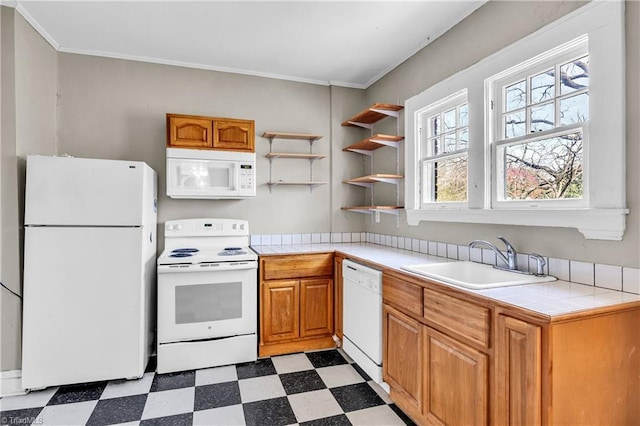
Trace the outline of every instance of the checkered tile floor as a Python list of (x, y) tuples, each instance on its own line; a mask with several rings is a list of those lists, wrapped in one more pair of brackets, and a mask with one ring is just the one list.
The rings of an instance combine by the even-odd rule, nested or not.
[(103, 425), (116, 424), (139, 425), (292, 425), (412, 425), (411, 421), (390, 400), (386, 393), (340, 350), (329, 350), (271, 357), (250, 363), (167, 374), (156, 374), (154, 358), (142, 379), (131, 381), (122, 380), (56, 387), (0, 400), (2, 425)]

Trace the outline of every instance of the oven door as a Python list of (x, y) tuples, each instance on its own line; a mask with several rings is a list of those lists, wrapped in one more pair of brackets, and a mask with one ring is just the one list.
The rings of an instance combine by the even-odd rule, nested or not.
[(207, 339), (257, 333), (257, 276), (256, 269), (257, 261), (248, 269), (223, 269), (214, 271), (208, 270), (203, 271), (197, 264), (174, 272), (158, 272), (158, 343), (178, 342), (188, 340)]

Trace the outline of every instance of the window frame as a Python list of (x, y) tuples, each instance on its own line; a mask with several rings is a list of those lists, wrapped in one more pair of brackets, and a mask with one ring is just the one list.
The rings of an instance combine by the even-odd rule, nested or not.
[[(465, 207), (468, 203), (468, 187), (467, 190), (467, 199), (464, 201), (438, 201), (434, 199), (436, 190), (435, 186), (436, 182), (432, 175), (427, 176), (427, 172), (426, 163), (432, 163), (453, 158), (465, 156), (468, 160), (468, 151), (469, 141), (467, 141), (467, 147), (462, 149), (457, 149), (453, 151), (434, 155), (430, 148), (428, 153), (423, 152), (424, 141), (433, 139), (435, 136), (428, 134), (429, 120), (435, 115), (441, 115), (452, 109), (456, 109), (456, 126), (453, 132), (458, 133), (462, 127), (457, 126), (458, 122), (458, 108), (462, 105), (466, 104), (468, 110), (467, 90), (463, 89), (451, 95), (437, 101), (423, 108), (416, 113), (419, 118), (418, 123), (419, 128), (418, 133), (420, 140), (418, 144), (418, 160), (419, 164), (420, 188), (419, 192), (420, 208), (460, 208)], [(467, 126), (464, 126), (468, 133), (469, 123), (469, 118), (467, 114)], [(442, 132), (441, 130), (440, 135), (451, 132)], [(431, 201), (426, 201), (428, 197)]]
[[(407, 224), (416, 226), (425, 221), (575, 228), (588, 239), (619, 240), (623, 237), (628, 210), (626, 206), (625, 149), (626, 144), (625, 87), (624, 1), (609, 2), (592, 2), (449, 77), (436, 83), (424, 91), (405, 101), (405, 207)], [(526, 207), (503, 209), (492, 206), (492, 182), (495, 172), (489, 160), (494, 154), (491, 149), (492, 127), (485, 124), (490, 111), (487, 105), (493, 99), (487, 79), (584, 35), (589, 35), (590, 78), (589, 101), (589, 152), (584, 161), (589, 172), (588, 205), (584, 207)], [(420, 179), (418, 161), (419, 126), (416, 111), (465, 88), (468, 92), (469, 119), (468, 174), (468, 201), (467, 206), (435, 208), (422, 208), (420, 201)]]

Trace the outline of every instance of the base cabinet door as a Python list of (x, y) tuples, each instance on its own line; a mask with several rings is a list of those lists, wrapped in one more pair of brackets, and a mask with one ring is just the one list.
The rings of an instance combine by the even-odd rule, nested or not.
[(423, 413), (429, 423), (447, 425), (483, 425), (488, 424), (488, 392), (489, 388), (488, 363), (487, 355), (454, 340), (428, 327), (422, 327), (424, 345), (423, 352)]
[(402, 399), (411, 405), (409, 410), (417, 413), (421, 412), (422, 399), (421, 395), (422, 385), (422, 359), (421, 355), (422, 349), (422, 325), (417, 321), (384, 304), (383, 307), (383, 378), (392, 388), (394, 392), (399, 392)]
[(541, 425), (541, 327), (504, 315), (499, 315), (497, 325), (496, 372), (497, 406), (497, 423), (508, 425)]
[(304, 279), (300, 281), (300, 337), (319, 336), (333, 334), (333, 292), (332, 279)]
[(280, 281), (270, 281), (262, 284), (263, 300), (263, 310), (261, 314), (263, 335), (262, 338), (265, 343), (293, 339), (299, 337), (299, 280), (282, 280)]

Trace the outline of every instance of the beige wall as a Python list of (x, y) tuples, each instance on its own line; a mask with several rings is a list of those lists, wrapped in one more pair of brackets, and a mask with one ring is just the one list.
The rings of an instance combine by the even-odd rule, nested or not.
[[(582, 234), (573, 229), (425, 222), (416, 227), (408, 226), (402, 213), (399, 230), (394, 218), (383, 218), (381, 223), (366, 227), (369, 232), (410, 236), (416, 238), (461, 244), (465, 244), (474, 239), (486, 239), (497, 242), (496, 235), (503, 235), (512, 242), (517, 249), (523, 252), (537, 252), (547, 256), (635, 267), (640, 267), (639, 245), (640, 241), (640, 202), (639, 198), (640, 170), (637, 166), (640, 156), (640, 132), (639, 127), (640, 109), (638, 105), (640, 94), (639, 82), (640, 38), (637, 30), (640, 25), (640, 2), (626, 1), (627, 93), (627, 206), (631, 212), (627, 217), (626, 231), (622, 242), (585, 240)], [(581, 2), (516, 2), (490, 1), (437, 40), (423, 49), (376, 83), (367, 90), (368, 102), (403, 102), (441, 80), (472, 65), (487, 56), (531, 33), (581, 6)], [(380, 163), (390, 163), (392, 152), (380, 152)]]
[[(0, 178), (1, 214), (1, 281), (15, 292), (21, 294), (22, 247), (23, 231), (25, 154), (55, 154), (56, 127), (57, 52), (13, 9), (2, 7), (2, 50), (1, 54), (2, 66), (2, 101), (1, 120), (2, 138), (0, 146), (1, 170)], [(2, 306), (1, 318), (2, 324), (1, 333), (0, 370), (10, 370), (20, 368), (21, 310), (20, 300), (3, 289), (0, 294)]]

